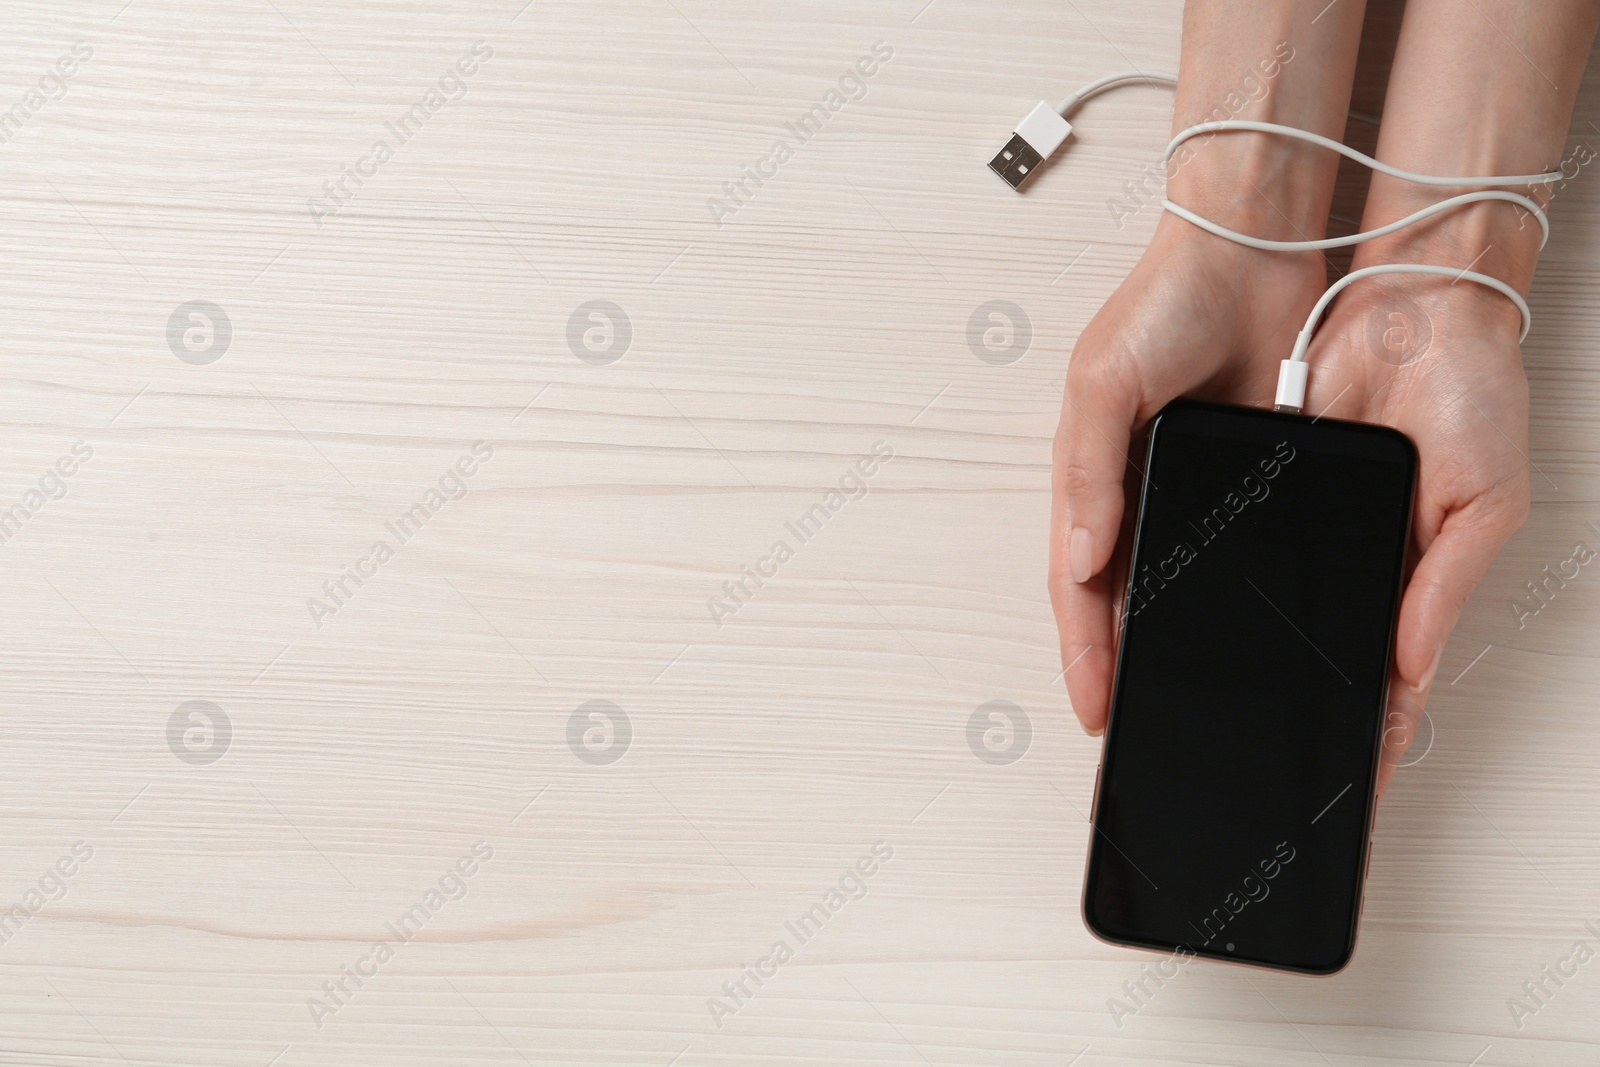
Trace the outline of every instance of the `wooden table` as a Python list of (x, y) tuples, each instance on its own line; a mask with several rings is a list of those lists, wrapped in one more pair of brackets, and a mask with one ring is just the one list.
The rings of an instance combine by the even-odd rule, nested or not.
[[(1594, 716), (1600, 600), (1588, 570), (1520, 630), (1508, 602), (1581, 541), (1600, 547), (1599, 185), (1586, 170), (1557, 194), (1526, 355), (1533, 396), (1534, 512), (1479, 590), (1445, 653), (1421, 761), (1403, 773), (1381, 809), (1361, 946), (1348, 972), (1320, 981), (1196, 963), (1119, 1021), (1111, 1007), (1151, 958), (1093, 942), (1077, 911), (1097, 746), (1070, 716), (1045, 588), (1049, 453), (1067, 351), (1148, 239), (1158, 208), (1117, 220), (1107, 205), (1160, 156), (1171, 106), (1166, 89), (1124, 88), (1085, 109), (1075, 149), (1019, 198), (982, 166), (1018, 115), (1112, 68), (1176, 63), (1177, 0), (845, 3), (386, 3), (13, 0), (5, 9), (1, 101), (5, 260), (3, 507), (21, 506), (3, 542), (5, 716), (0, 933), (0, 1063), (21, 1065), (766, 1064), (1100, 1065), (1593, 1064), (1600, 1058), (1600, 962), (1587, 963), (1518, 1029), (1507, 1002), (1582, 939), (1600, 949), (1600, 730)], [(974, 714), (994, 700), (1016, 705), (1001, 756), (971, 740)], [(1590, 74), (1569, 144), (1600, 143), (1600, 86)]]

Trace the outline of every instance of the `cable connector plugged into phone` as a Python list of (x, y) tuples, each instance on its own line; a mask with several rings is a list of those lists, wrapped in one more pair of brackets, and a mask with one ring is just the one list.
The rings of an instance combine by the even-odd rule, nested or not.
[(1017, 124), (1010, 139), (987, 165), (1014, 189), (1019, 189), (1041, 163), (1053, 155), (1072, 130), (1071, 125), (1046, 102), (1040, 101), (1024, 119)]
[[(1303, 411), (1308, 382), (1309, 364), (1303, 359), (1284, 359), (1280, 365), (1273, 411), (1299, 414)], [(1309, 334), (1302, 333), (1309, 342)]]
[(1474, 271), (1429, 264), (1398, 263), (1373, 265), (1352, 271), (1330, 285), (1315, 304), (1297, 337), (1289, 358), (1281, 362), (1273, 410), (1301, 414), (1305, 404), (1308, 376), (1307, 358), (1315, 331), (1324, 314), (1339, 293), (1352, 284), (1375, 276), (1400, 274), (1425, 275), (1451, 279), (1451, 283), (1465, 279), (1500, 292), (1517, 308), (1521, 322), (1519, 344), (1525, 340), (1531, 328), (1531, 311), (1525, 299), (1512, 287), (1500, 279)]

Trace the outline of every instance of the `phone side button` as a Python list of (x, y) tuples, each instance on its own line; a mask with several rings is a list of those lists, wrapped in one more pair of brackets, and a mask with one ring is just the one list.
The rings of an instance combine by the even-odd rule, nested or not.
[(1089, 818), (1091, 825), (1093, 824), (1097, 810), (1099, 795), (1099, 787), (1101, 771), (1101, 767), (1097, 765), (1096, 776), (1094, 783), (1091, 804), (1091, 810)]

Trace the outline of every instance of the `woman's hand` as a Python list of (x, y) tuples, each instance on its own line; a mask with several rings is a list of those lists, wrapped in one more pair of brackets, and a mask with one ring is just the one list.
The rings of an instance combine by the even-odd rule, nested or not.
[[(1133, 272), (1079, 337), (1069, 367), (1062, 418), (1055, 445), (1050, 587), (1060, 634), (1067, 687), (1080, 722), (1091, 735), (1104, 730), (1115, 661), (1115, 621), (1131, 534), (1131, 508), (1141, 474), (1133, 437), (1167, 401), (1181, 395), (1259, 406), (1271, 404), (1278, 368), (1324, 285), (1323, 260), (1314, 254), (1264, 253), (1241, 248), (1168, 217)], [(1405, 274), (1369, 279), (1346, 290), (1334, 303), (1311, 345), (1307, 413), (1393, 425), (1417, 443), (1421, 466), (1413, 532), (1417, 561), (1403, 595), (1379, 787), (1380, 795), (1416, 730), (1445, 643), (1469, 596), (1504, 543), (1525, 519), (1528, 510), (1527, 391), (1517, 338), (1521, 319), (1505, 296), (1469, 282)], [(1386, 252), (1417, 263), (1437, 259), (1440, 249), (1402, 251), (1391, 245)]]
[(1271, 404), (1279, 365), (1324, 287), (1324, 262), (1317, 253), (1270, 253), (1249, 249), (1205, 233), (1176, 217), (1166, 216), (1137, 266), (1080, 335), (1069, 364), (1061, 419), (1055, 441), (1049, 587), (1059, 630), (1065, 679), (1075, 712), (1086, 731), (1097, 736), (1105, 727), (1115, 658), (1115, 610), (1123, 578), (1114, 562), (1125, 565), (1132, 517), (1143, 462), (1133, 438), (1168, 401), (1182, 395), (1236, 403)]
[(1413, 532), (1414, 566), (1402, 601), (1378, 789), (1380, 796), (1416, 730), (1446, 642), (1468, 598), (1501, 548), (1527, 517), (1530, 494), (1530, 463), (1527, 457), (1528, 392), (1518, 345), (1519, 314), (1503, 295), (1471, 282), (1416, 275), (1391, 275), (1355, 284), (1338, 298), (1311, 346), (1307, 412), (1392, 426), (1406, 433), (1418, 445), (1420, 468)]
[[(1081, 334), (1071, 358), (1055, 449), (1049, 586), (1060, 633), (1066, 683), (1078, 718), (1092, 735), (1104, 730), (1114, 667), (1115, 613), (1131, 525), (1128, 491), (1138, 492), (1141, 458), (1133, 437), (1166, 402), (1183, 394), (1234, 403), (1271, 403), (1279, 367), (1327, 280), (1321, 254), (1258, 251), (1211, 235), (1174, 216), (1164, 214), (1148, 247), (1134, 270)], [(1222, 118), (1283, 123), (1338, 138), (1345, 125), (1365, 5), (1266, 5), (1244, 0), (1189, 0), (1184, 7), (1183, 43), (1172, 130)], [(1323, 238), (1337, 172), (1337, 156), (1323, 148), (1255, 132), (1231, 132), (1187, 141), (1168, 165), (1167, 194), (1173, 201), (1240, 232), (1281, 241)]]

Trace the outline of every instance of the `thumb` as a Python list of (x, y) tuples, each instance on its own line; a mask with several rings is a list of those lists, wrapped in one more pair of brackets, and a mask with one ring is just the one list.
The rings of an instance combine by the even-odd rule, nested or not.
[(1381, 800), (1417, 734), (1422, 720), (1427, 693), (1416, 691), (1401, 678), (1395, 677), (1390, 679), (1388, 702), (1381, 738), (1380, 759), (1376, 790), (1377, 798)]
[(1529, 491), (1525, 477), (1494, 494), (1477, 497), (1465, 507), (1446, 516), (1439, 533), (1426, 548), (1403, 595), (1396, 653), (1397, 671), (1415, 694), (1426, 698), (1446, 642), (1471, 594), (1499, 551), (1525, 519), (1529, 509)]
[(1064, 533), (1070, 574), (1074, 582), (1083, 583), (1105, 568), (1115, 548), (1124, 507), (1124, 473), (1127, 465), (1137, 466), (1128, 455), (1130, 429), (1138, 409), (1138, 392), (1102, 359), (1084, 362), (1075, 357), (1068, 369), (1062, 415), (1056, 438), (1054, 460), (1056, 492), (1065, 502), (1068, 529)]

